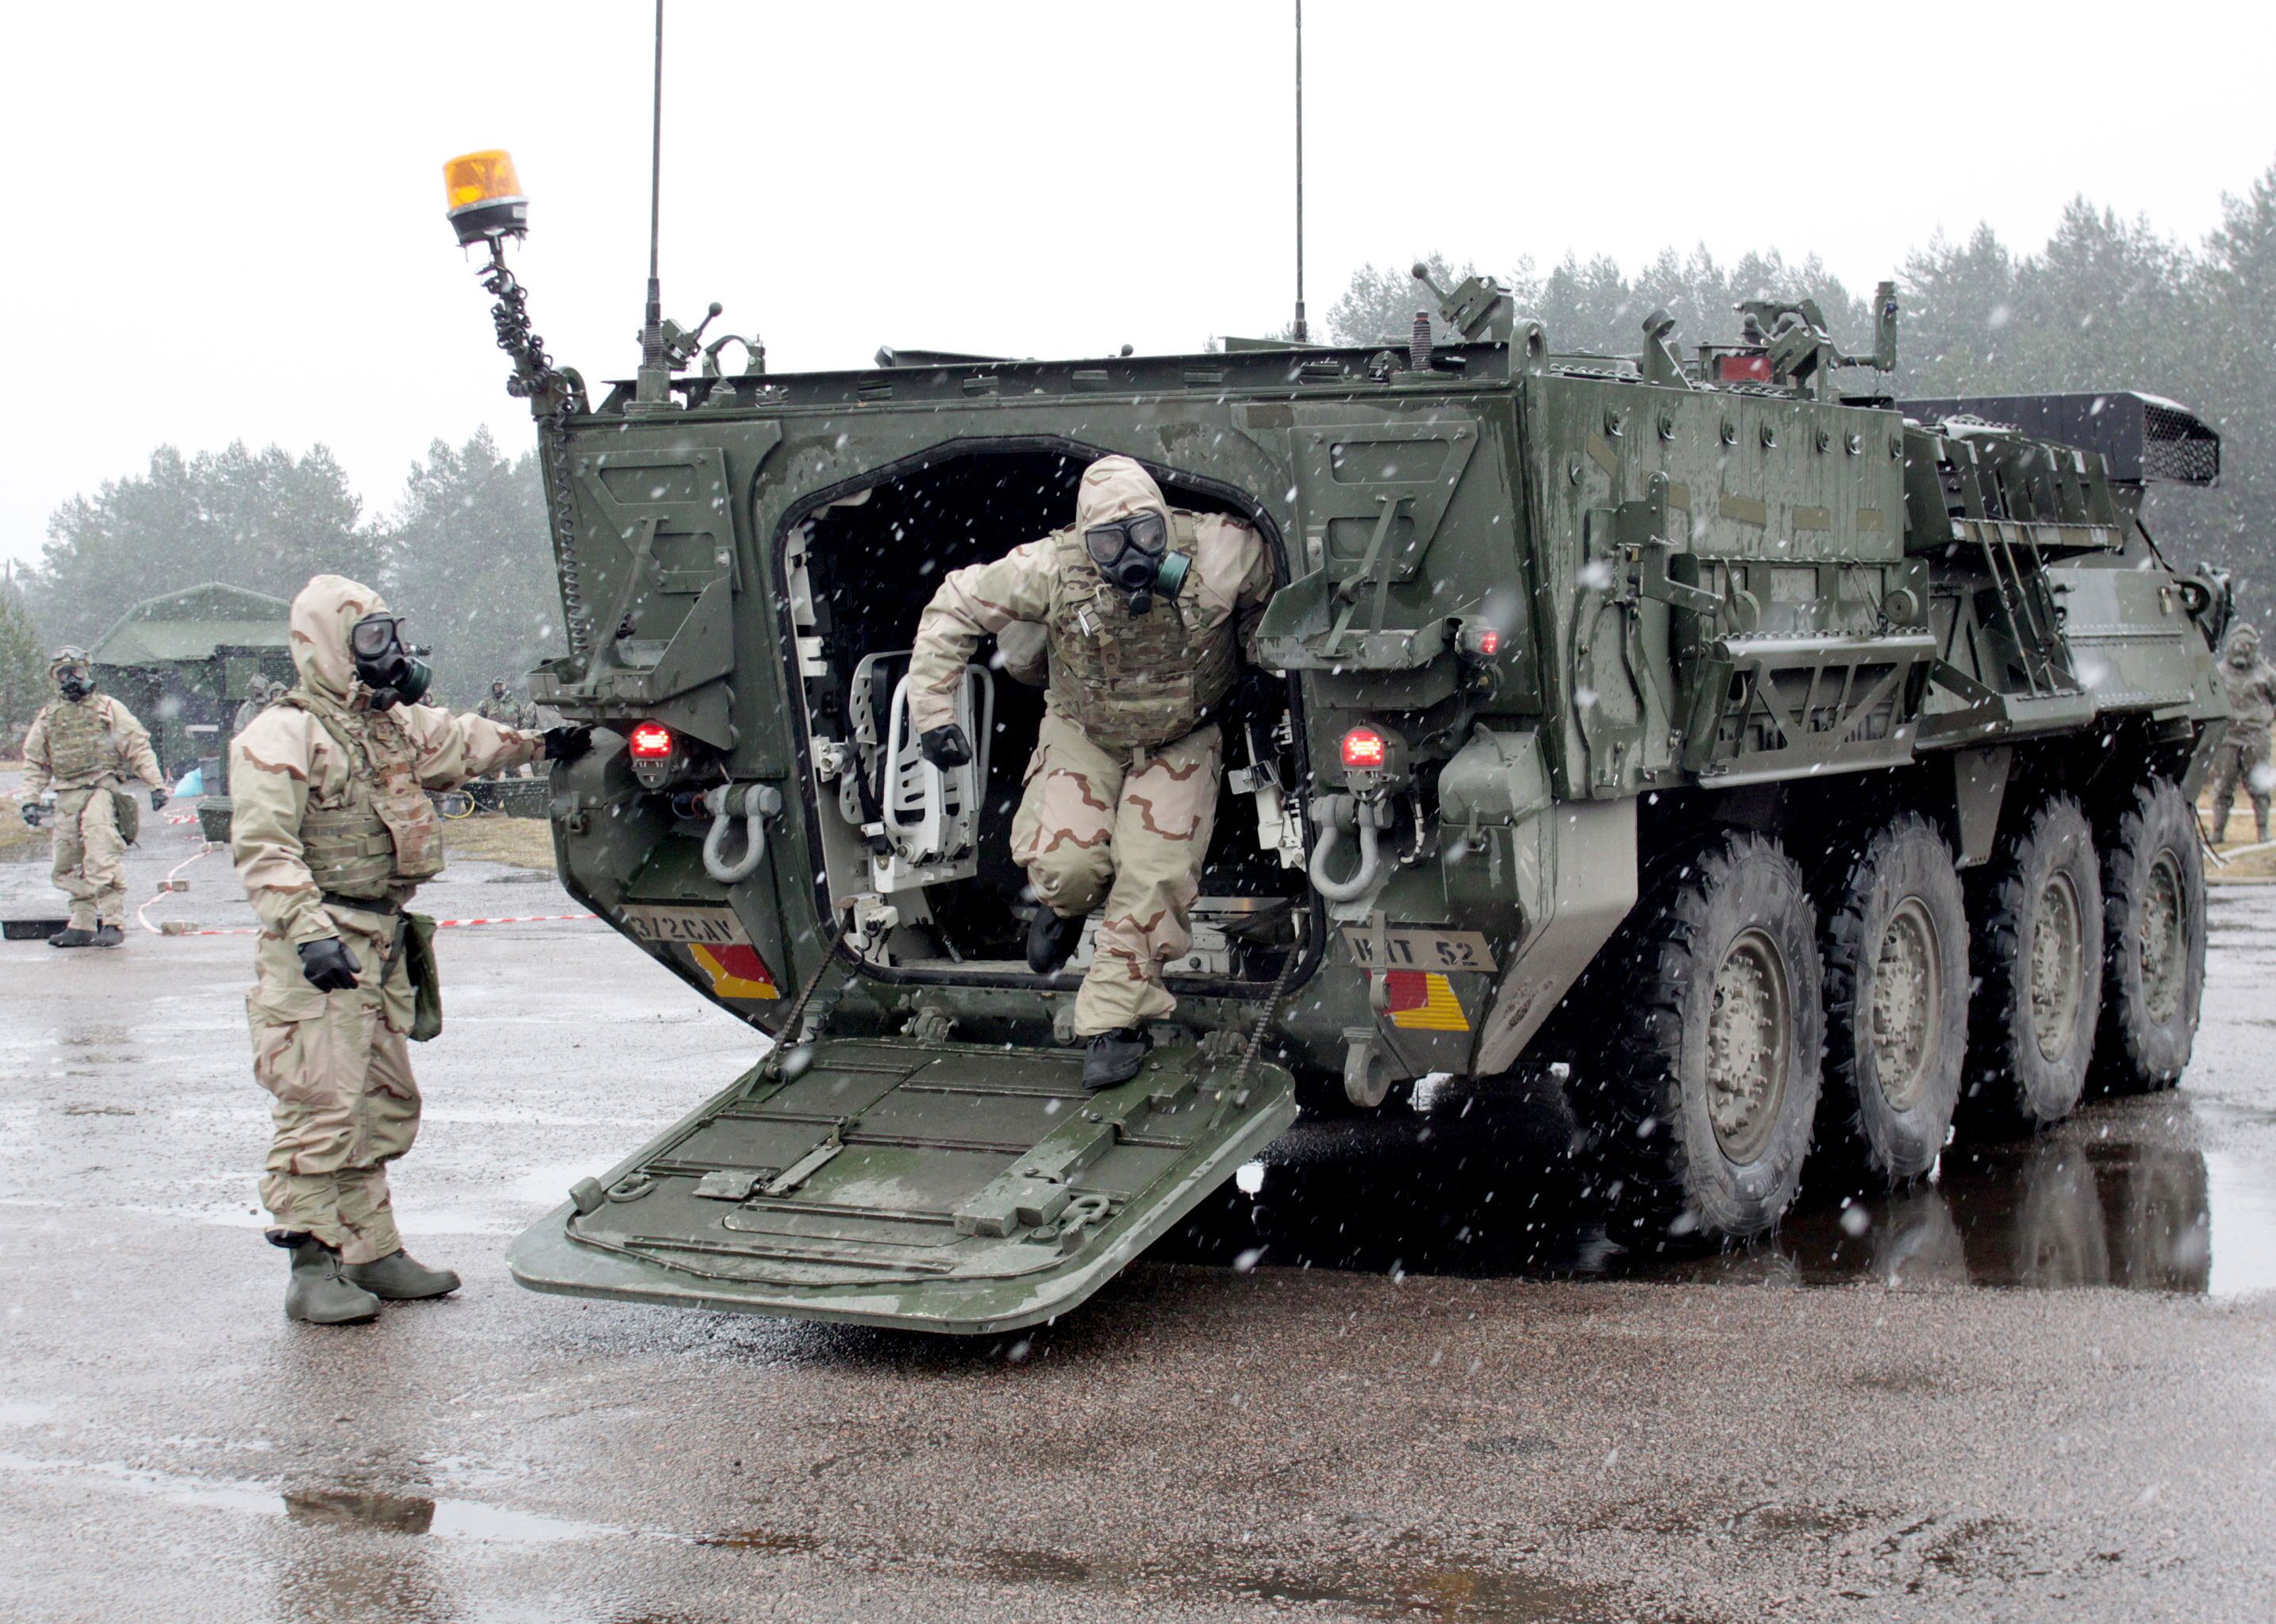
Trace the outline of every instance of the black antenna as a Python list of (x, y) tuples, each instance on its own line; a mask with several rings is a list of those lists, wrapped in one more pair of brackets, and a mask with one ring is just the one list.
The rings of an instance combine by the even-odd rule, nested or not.
[(659, 272), (661, 110), (664, 36), (664, 0), (656, 0), (652, 119), (650, 256), (647, 289), (646, 316), (642, 337), (642, 364), (652, 366), (662, 365), (664, 347)]
[(1301, 0), (1294, 0), (1295, 44), (1295, 227), (1296, 298), (1292, 337), (1298, 344), (1309, 342), (1304, 297), (1303, 251), (1304, 247), (1303, 208), (1302, 70)]

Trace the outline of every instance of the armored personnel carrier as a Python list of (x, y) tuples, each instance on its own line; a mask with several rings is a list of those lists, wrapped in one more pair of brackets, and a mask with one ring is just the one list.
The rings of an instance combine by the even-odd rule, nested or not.
[[(2089, 1090), (2168, 1087), (2190, 1056), (2206, 929), (2193, 795), (2226, 716), (2212, 658), (2229, 607), (2224, 581), (2173, 567), (2139, 519), (2146, 481), (2212, 482), (2219, 441), (2184, 408), (2136, 394), (1899, 403), (1880, 390), (1896, 359), (1898, 303), (1885, 284), (1870, 352), (1845, 354), (1811, 304), (1750, 306), (1755, 344), (1677, 350), (1664, 315), (1644, 322), (1636, 356), (1564, 355), (1486, 279), (1431, 295), (1451, 335), (1357, 348), (1234, 344), (1221, 352), (1040, 362), (888, 349), (865, 371), (770, 374), (761, 348), (651, 318), (637, 376), (595, 389), (544, 355), (502, 249), (485, 230), (499, 336), (537, 418), (571, 653), (532, 676), (533, 699), (603, 729), (592, 755), (553, 776), (551, 816), (564, 882), (634, 945), (778, 1044), (656, 1140), (591, 1178), (512, 1248), (516, 1277), (535, 1289), (975, 1333), (1040, 1322), (1080, 1303), (1313, 1104), (1380, 1111), (1430, 1073), (1486, 1090), (1529, 1068), (1560, 1082), (1586, 1155), (1639, 1223), (1741, 1238), (1775, 1222), (1812, 1157), (1889, 1182), (1925, 1174), (1955, 1124), (2024, 1132), (2062, 1118)], [(1229, 760), (1190, 956), (1169, 971), (1180, 1008), (1137, 1079), (1087, 1095), (1067, 1019), (1081, 968), (1040, 978), (1021, 957), (1027, 897), (1005, 838), (1043, 709), (1019, 650), (972, 665), (960, 703), (977, 759), (944, 772), (916, 750), (902, 683), (918, 616), (944, 573), (1067, 524), (1080, 470), (1111, 451), (1137, 458), (1180, 507), (1239, 516), (1267, 540), (1282, 578), (1224, 721)], [(463, 206), (481, 222), (518, 200), (496, 182)]]

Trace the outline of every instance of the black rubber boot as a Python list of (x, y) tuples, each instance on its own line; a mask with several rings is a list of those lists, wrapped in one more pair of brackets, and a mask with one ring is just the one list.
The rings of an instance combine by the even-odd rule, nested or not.
[(1028, 926), (1027, 956), (1031, 971), (1039, 975), (1052, 975), (1064, 966), (1080, 942), (1084, 919), (1082, 916), (1062, 917), (1045, 904), (1039, 903)]
[(344, 1266), (345, 1279), (384, 1301), (412, 1301), (442, 1296), (458, 1289), (462, 1282), (455, 1272), (423, 1266), (401, 1249), (373, 1262)]
[(100, 925), (92, 937), (91, 945), (97, 948), (113, 948), (122, 944), (123, 933), (119, 925), (106, 923)]
[(1081, 1080), (1086, 1089), (1095, 1091), (1119, 1084), (1137, 1075), (1150, 1047), (1150, 1039), (1144, 1028), (1131, 1028), (1094, 1036), (1090, 1040), (1085, 1058)]
[(74, 926), (68, 927), (51, 935), (48, 940), (50, 947), (61, 948), (84, 948), (95, 944), (97, 933)]
[(290, 1247), (292, 1264), (284, 1311), (288, 1318), (313, 1324), (338, 1325), (364, 1323), (376, 1318), (381, 1310), (381, 1298), (345, 1278), (338, 1253), (311, 1237), (302, 1237)]

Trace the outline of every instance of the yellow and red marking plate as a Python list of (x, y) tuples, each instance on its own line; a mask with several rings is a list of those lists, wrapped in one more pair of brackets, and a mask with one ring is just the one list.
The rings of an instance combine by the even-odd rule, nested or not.
[(727, 907), (627, 903), (618, 916), (635, 938), (652, 946), (685, 948), (697, 966), (711, 978), (713, 995), (725, 1000), (778, 1000), (779, 989), (738, 917)]
[(1400, 1029), (1466, 1033), (1471, 1028), (1445, 973), (1394, 970), (1386, 972), (1389, 1012), (1392, 1025)]

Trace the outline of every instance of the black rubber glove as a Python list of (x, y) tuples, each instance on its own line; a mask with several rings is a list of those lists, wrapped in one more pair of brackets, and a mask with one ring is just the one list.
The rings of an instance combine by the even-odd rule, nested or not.
[(969, 740), (960, 724), (952, 723), (929, 730), (921, 735), (920, 748), (923, 758), (937, 767), (946, 768), (965, 765), (973, 759), (973, 751)]
[(41, 827), (43, 810), (38, 803), (27, 801), (22, 804), (19, 810), (24, 821), (29, 827), (34, 828)]
[(573, 761), (590, 752), (592, 729), (588, 724), (552, 728), (543, 732), (544, 759), (564, 762)]
[(167, 804), (170, 797), (166, 789), (159, 786), (151, 786), (148, 792), (151, 808), (154, 812), (160, 811)]
[(300, 943), (298, 949), (306, 978), (317, 989), (327, 993), (351, 990), (357, 986), (360, 963), (341, 940), (334, 936)]

